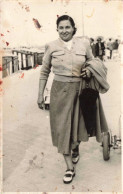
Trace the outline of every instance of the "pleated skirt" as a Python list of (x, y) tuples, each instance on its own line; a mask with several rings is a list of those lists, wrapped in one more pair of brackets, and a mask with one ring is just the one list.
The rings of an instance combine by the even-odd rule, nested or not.
[[(71, 149), (73, 149), (78, 145), (80, 141), (88, 141), (89, 137), (88, 136), (83, 117), (79, 102), (79, 94), (80, 82), (62, 82), (54, 80), (51, 88), (50, 99), (50, 118), (51, 134), (53, 145), (57, 147), (58, 148), (58, 152), (64, 154), (69, 154), (71, 153)], [(107, 131), (108, 129), (107, 125), (103, 121), (103, 118), (100, 119), (99, 111), (100, 107), (100, 104), (98, 100), (97, 105), (97, 124), (98, 128), (96, 132), (95, 131), (94, 136), (97, 136), (97, 141), (101, 142), (103, 140), (102, 139), (101, 135), (102, 131)], [(102, 130), (101, 125), (100, 121), (101, 121), (103, 122), (103, 128)], [(101, 116), (104, 117), (103, 111)]]

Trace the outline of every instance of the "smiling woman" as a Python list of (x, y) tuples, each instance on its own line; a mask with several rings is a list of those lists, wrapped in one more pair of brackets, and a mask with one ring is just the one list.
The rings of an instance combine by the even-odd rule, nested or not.
[(67, 41), (71, 40), (73, 36), (76, 32), (77, 29), (75, 28), (75, 24), (72, 18), (67, 16), (68, 15), (63, 15), (65, 16), (60, 16), (62, 17), (58, 18), (57, 23), (57, 30), (59, 34), (59, 37), (63, 40), (67, 42)]
[[(90, 80), (94, 87), (96, 84), (96, 90), (104, 93), (109, 89), (109, 85), (106, 81), (106, 69), (102, 62), (99, 60), (94, 59), (90, 45), (89, 39), (82, 39), (75, 37), (76, 29), (74, 21), (71, 17), (67, 15), (63, 15), (57, 19), (56, 23), (59, 36), (59, 39), (51, 42), (45, 46), (45, 51), (43, 60), (43, 64), (41, 70), (39, 85), (38, 107), (43, 110), (44, 101), (43, 94), (44, 96), (44, 91), (50, 71), (51, 71), (51, 65), (53, 68), (53, 73), (55, 74), (51, 90), (50, 97), (50, 119), (51, 133), (53, 145), (58, 148), (58, 152), (63, 154), (67, 167), (67, 169), (63, 178), (63, 182), (67, 184), (72, 182), (75, 172), (74, 166), (79, 160), (79, 143), (82, 141), (88, 141), (88, 137), (91, 135), (93, 136), (97, 135), (97, 141), (101, 142), (101, 134), (103, 131), (108, 131), (107, 123), (106, 122), (100, 100), (100, 98), (97, 99), (96, 106), (97, 122), (96, 120), (97, 127), (89, 135), (85, 125), (84, 117), (80, 108), (79, 96), (79, 92), (81, 84), (85, 86), (85, 79)], [(99, 113), (101, 110), (101, 120)], [(95, 80), (95, 84), (93, 83)]]

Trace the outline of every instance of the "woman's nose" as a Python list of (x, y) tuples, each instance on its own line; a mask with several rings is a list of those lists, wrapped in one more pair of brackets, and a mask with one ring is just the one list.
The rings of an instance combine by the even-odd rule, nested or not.
[(63, 33), (67, 32), (66, 31), (65, 27), (63, 30)]

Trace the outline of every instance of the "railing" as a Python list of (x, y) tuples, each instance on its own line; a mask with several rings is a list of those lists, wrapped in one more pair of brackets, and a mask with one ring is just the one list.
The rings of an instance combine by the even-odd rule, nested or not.
[(12, 50), (12, 54), (8, 56), (3, 56), (2, 59), (2, 76), (3, 78), (8, 76), (20, 70), (26, 70), (36, 67), (38, 65), (42, 65), (42, 60), (44, 53), (45, 52), (35, 52), (24, 50)]

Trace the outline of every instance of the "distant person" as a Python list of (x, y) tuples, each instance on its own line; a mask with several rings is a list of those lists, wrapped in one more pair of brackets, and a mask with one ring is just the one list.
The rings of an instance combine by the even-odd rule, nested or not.
[(118, 48), (119, 58), (121, 58), (122, 49), (123, 43), (120, 39), (119, 41), (119, 45)]
[(118, 50), (119, 44), (118, 39), (116, 39), (113, 43), (113, 50)]
[(110, 52), (110, 56), (107, 58), (111, 59), (112, 57), (113, 45), (113, 44), (111, 37), (107, 43), (107, 48)]
[(118, 59), (119, 57), (118, 46), (119, 48), (119, 42), (117, 38), (112, 44), (113, 44), (112, 57), (114, 59)]
[(94, 56), (95, 58), (96, 56), (96, 52), (94, 40), (93, 38), (90, 38), (90, 44), (92, 49), (92, 53)]
[(105, 46), (103, 42), (101, 42), (101, 38), (99, 38), (98, 37), (97, 42), (95, 46), (96, 53), (96, 57), (99, 57), (102, 61), (103, 59), (104, 54), (105, 56)]

